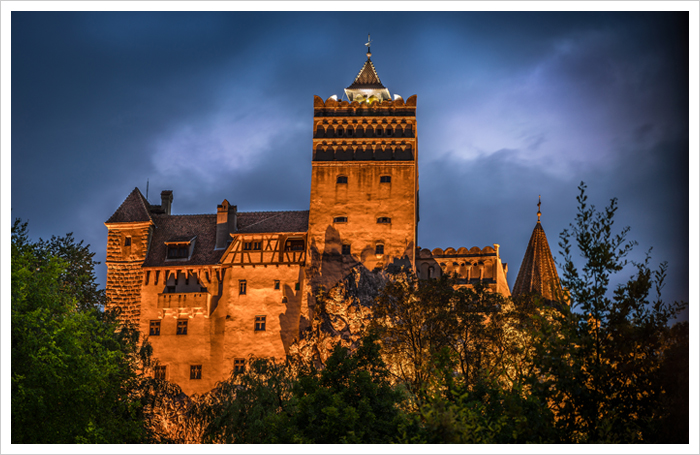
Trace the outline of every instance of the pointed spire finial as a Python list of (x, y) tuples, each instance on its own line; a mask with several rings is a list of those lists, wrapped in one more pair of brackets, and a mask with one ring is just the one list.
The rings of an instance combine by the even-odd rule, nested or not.
[(541, 195), (539, 195), (538, 198), (539, 198), (537, 206), (538, 206), (538, 213), (537, 211), (538, 221), (536, 222), (540, 223), (541, 211), (540, 212), (541, 200)]
[(370, 46), (371, 44), (370, 34), (368, 32), (368, 39), (366, 44), (364, 45), (367, 46), (367, 57), (370, 58), (371, 56)]

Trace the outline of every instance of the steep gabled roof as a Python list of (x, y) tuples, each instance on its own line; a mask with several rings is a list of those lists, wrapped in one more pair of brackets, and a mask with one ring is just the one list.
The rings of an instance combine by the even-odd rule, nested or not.
[(557, 301), (561, 295), (561, 287), (555, 263), (549, 247), (545, 232), (541, 225), (540, 221), (538, 221), (533, 231), (515, 283), (512, 290), (512, 295), (515, 297), (522, 294), (535, 293), (542, 296), (546, 300), (553, 301)]
[(152, 221), (149, 211), (149, 204), (138, 188), (135, 188), (107, 221), (106, 223), (120, 223), (143, 222)]
[(237, 217), (238, 233), (262, 233), (285, 232), (306, 232), (308, 228), (309, 211), (273, 211), (269, 212), (239, 212)]
[(368, 58), (352, 84), (346, 89), (385, 89), (379, 78), (375, 68), (370, 58)]
[[(152, 214), (155, 227), (149, 250), (143, 267), (206, 265), (217, 264), (226, 249), (215, 249), (217, 218), (217, 214), (187, 215), (176, 215)], [(308, 228), (308, 219), (309, 211), (274, 211), (270, 212), (237, 212), (237, 234), (276, 233), (291, 233), (306, 232)], [(171, 243), (194, 240), (194, 247), (191, 257), (186, 261), (167, 261), (167, 248), (166, 243)]]

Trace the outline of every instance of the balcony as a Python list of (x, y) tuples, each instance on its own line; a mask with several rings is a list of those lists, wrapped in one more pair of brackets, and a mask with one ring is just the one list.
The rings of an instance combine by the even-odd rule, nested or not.
[(159, 293), (158, 295), (157, 308), (165, 310), (170, 309), (174, 310), (191, 309), (200, 309), (205, 310), (201, 312), (208, 317), (210, 305), (211, 294), (207, 292), (191, 292), (189, 293)]

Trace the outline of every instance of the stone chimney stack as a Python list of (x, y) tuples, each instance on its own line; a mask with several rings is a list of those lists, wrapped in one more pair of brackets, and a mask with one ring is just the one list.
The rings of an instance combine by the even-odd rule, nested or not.
[(161, 208), (167, 216), (171, 214), (171, 209), (173, 198), (173, 194), (172, 190), (165, 190), (161, 192)]
[(215, 249), (225, 249), (228, 245), (231, 233), (236, 232), (237, 228), (237, 206), (231, 205), (225, 198), (221, 205), (217, 205), (217, 216), (216, 239)]

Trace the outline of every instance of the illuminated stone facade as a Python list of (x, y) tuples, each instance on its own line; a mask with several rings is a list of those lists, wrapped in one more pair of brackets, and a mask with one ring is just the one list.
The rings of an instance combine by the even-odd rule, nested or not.
[(186, 394), (206, 392), (253, 356), (283, 358), (313, 319), (315, 291), (321, 286), (328, 289), (353, 272), (410, 268), (422, 278), (436, 278), (443, 273), (457, 273), (461, 286), (483, 281), (493, 290), (510, 296), (506, 280), (507, 266), (501, 263), (498, 247), (421, 250), (417, 245), (418, 203), (418, 147), (416, 118), (417, 96), (393, 98), (380, 81), (368, 52), (365, 64), (345, 94), (348, 100), (314, 98), (312, 176), (309, 211), (281, 212), (240, 212), (225, 199), (213, 215), (171, 215), (173, 192), (163, 191), (161, 205), (151, 205), (136, 188), (108, 221), (107, 290), (112, 306), (120, 307), (124, 318), (138, 323), (142, 333), (148, 336), (160, 365), (154, 373), (180, 385)]

